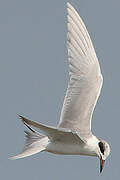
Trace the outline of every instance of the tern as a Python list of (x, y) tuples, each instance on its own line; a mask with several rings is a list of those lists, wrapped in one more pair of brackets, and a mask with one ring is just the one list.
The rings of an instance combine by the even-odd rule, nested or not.
[[(95, 156), (100, 159), (100, 174), (102, 171), (105, 159), (107, 158), (110, 152), (110, 147), (108, 143), (100, 138), (93, 135), (91, 131), (91, 121), (93, 112), (100, 93), (103, 81), (99, 63), (90, 37), (86, 28), (81, 18), (71, 4), (67, 2), (67, 30), (68, 28), (67, 37), (68, 60), (69, 68), (69, 81), (68, 86), (63, 105), (61, 113), (60, 120), (57, 127), (52, 127), (37, 123), (21, 116), (19, 116), (24, 124), (28, 127), (31, 132), (25, 131), (26, 137), (26, 142), (23, 151), (19, 154), (9, 158), (12, 159), (17, 159), (26, 157), (42, 151), (50, 152), (55, 154), (70, 155), (78, 155)], [(30, 125), (41, 130), (42, 134), (31, 128)]]

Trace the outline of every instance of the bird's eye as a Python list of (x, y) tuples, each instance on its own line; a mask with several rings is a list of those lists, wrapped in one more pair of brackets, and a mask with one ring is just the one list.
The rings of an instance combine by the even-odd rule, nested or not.
[(105, 147), (103, 143), (101, 142), (98, 143), (101, 153), (104, 155)]

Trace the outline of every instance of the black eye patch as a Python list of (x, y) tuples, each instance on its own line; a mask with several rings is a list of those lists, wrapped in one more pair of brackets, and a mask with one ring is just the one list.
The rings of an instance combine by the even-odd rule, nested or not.
[(101, 153), (104, 155), (105, 147), (103, 143), (101, 142), (98, 143)]

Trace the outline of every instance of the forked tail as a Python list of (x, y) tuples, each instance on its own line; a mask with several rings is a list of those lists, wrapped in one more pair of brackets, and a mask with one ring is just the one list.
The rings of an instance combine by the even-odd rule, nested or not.
[(24, 124), (32, 131), (31, 133), (27, 131), (25, 131), (26, 139), (25, 145), (23, 151), (19, 154), (9, 158), (10, 159), (14, 160), (15, 159), (23, 158), (37, 153), (45, 150), (47, 145), (48, 145), (49, 141), (48, 137), (37, 132), (28, 126), (28, 125)]

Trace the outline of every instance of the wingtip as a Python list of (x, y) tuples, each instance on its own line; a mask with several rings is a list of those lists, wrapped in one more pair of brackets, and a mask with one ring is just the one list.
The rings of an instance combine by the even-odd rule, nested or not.
[(70, 3), (68, 2), (66, 3), (67, 7), (68, 7)]
[(18, 114), (17, 114), (19, 118), (22, 118), (22, 116)]
[(68, 14), (71, 14), (71, 10), (73, 13), (75, 10), (73, 6), (68, 2), (67, 3), (67, 10)]
[(21, 119), (24, 124), (24, 120), (25, 118), (24, 117), (18, 114), (17, 114), (20, 119), (20, 121)]
[(67, 4), (67, 8), (71, 8), (72, 6), (68, 1)]
[(7, 159), (12, 160), (17, 160), (25, 157), (23, 153), (20, 153), (20, 154), (13, 156), (12, 156)]
[(70, 6), (72, 5), (68, 2), (66, 3), (68, 8)]
[(12, 156), (7, 158), (9, 159), (7, 160), (13, 160), (18, 159), (14, 157), (16, 156)]

